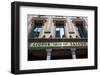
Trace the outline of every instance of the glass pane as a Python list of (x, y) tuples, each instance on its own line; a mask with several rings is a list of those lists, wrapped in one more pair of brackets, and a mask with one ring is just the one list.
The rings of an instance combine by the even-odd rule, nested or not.
[(30, 35), (32, 37), (38, 37), (40, 33), (42, 26), (42, 24), (40, 23), (35, 23), (35, 24), (32, 31)]
[(87, 32), (83, 25), (76, 25), (78, 29), (78, 31), (81, 37), (83, 37), (87, 38)]
[(64, 25), (62, 24), (56, 24), (56, 37), (58, 37), (62, 38), (64, 34)]

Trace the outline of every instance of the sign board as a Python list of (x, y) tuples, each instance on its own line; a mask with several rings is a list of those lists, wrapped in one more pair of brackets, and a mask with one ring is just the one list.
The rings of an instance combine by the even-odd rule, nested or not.
[(32, 42), (30, 45), (30, 47), (35, 48), (39, 48), (39, 47), (43, 48), (47, 48), (60, 47), (85, 47), (89, 44), (86, 42)]

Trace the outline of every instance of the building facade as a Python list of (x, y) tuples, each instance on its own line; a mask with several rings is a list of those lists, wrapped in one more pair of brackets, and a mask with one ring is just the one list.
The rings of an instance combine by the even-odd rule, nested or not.
[[(37, 49), (32, 48), (32, 42), (37, 41), (37, 43), (40, 39), (40, 42), (56, 42), (54, 41), (60, 42), (58, 41), (63, 42), (67, 42), (68, 44), (69, 40), (71, 42), (75, 42), (73, 41), (77, 42), (75, 44), (78, 42), (87, 42), (88, 36), (88, 21), (87, 17), (75, 17), (63, 16), (59, 16), (43, 15), (28, 15), (27, 24), (28, 22), (28, 42), (29, 46), (28, 44), (29, 50), (28, 48), (29, 54), (29, 58), (27, 59), (32, 60), (45, 60), (62, 59), (70, 59), (83, 58), (87, 58), (88, 56), (88, 52), (87, 45), (84, 47), (66, 47), (62, 48), (64, 47), (52, 48), (53, 47), (49, 48), (45, 48), (47, 47), (41, 49), (37, 48)], [(81, 43), (80, 45), (82, 45)], [(30, 48), (31, 46), (31, 50)]]

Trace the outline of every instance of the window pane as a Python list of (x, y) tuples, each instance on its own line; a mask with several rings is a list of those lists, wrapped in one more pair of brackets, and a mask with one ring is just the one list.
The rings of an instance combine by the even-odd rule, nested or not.
[(83, 25), (82, 24), (80, 25), (76, 25), (78, 29), (78, 31), (81, 37), (83, 37), (87, 38), (87, 32)]
[(42, 24), (40, 23), (35, 23), (31, 33), (30, 34), (31, 37), (38, 37), (40, 33), (42, 26)]
[(62, 38), (64, 35), (64, 24), (56, 24), (56, 37)]

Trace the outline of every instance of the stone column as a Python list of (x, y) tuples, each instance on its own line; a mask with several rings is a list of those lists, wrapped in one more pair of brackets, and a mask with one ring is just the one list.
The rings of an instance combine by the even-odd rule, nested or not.
[(75, 55), (76, 48), (72, 48), (70, 49), (72, 53), (72, 59), (76, 59), (76, 53)]
[(68, 30), (70, 32), (74, 32), (73, 26), (71, 21), (70, 18), (67, 17), (68, 26), (67, 24)]
[(29, 35), (33, 28), (34, 23), (33, 25), (30, 21), (30, 24), (26, 27), (28, 27), (28, 35)]
[(80, 34), (79, 34), (77, 26), (75, 26), (74, 22), (73, 25), (75, 31), (74, 38), (78, 37), (79, 38), (80, 38)]
[(86, 30), (88, 31), (88, 19), (87, 18), (83, 18), (84, 23), (83, 23)]
[(52, 16), (49, 16), (48, 21), (47, 29), (50, 30), (51, 29), (52, 21)]
[(46, 49), (47, 55), (46, 60), (51, 60), (51, 55), (52, 49)]
[(30, 34), (34, 26), (34, 20), (32, 23), (32, 19), (35, 17), (32, 15), (28, 15), (27, 20), (27, 24), (28, 36)]
[(75, 28), (73, 23), (72, 23), (71, 19), (67, 17), (67, 19), (68, 25), (67, 23), (68, 30), (67, 28), (68, 32), (68, 37), (69, 39), (71, 35), (72, 38), (77, 38), (74, 36), (76, 36), (75, 32)]
[[(52, 26), (52, 16), (48, 16), (47, 22), (43, 25), (45, 26), (44, 33), (46, 38), (49, 38), (51, 34)], [(45, 32), (49, 32), (50, 33), (45, 33)]]
[(69, 37), (68, 33), (69, 34), (68, 28), (69, 29), (68, 25), (69, 26), (66, 20), (64, 27), (65, 35), (66, 39), (67, 38)]
[(28, 15), (27, 20), (28, 23), (27, 23), (29, 26), (30, 22), (33, 22), (31, 21), (33, 17), (32, 15)]
[(53, 38), (55, 38), (56, 30), (56, 25), (55, 27), (54, 22), (52, 22), (51, 30), (51, 34)]

